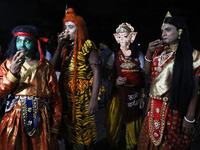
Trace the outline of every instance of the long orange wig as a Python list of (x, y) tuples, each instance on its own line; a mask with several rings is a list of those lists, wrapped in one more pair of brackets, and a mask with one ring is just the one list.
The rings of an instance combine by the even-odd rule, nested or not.
[(82, 47), (82, 46), (87, 38), (88, 34), (85, 21), (84, 20), (81, 16), (76, 15), (73, 9), (72, 8), (68, 8), (66, 11), (65, 16), (63, 20), (63, 27), (67, 21), (71, 21), (72, 22), (76, 25), (77, 29), (75, 36), (74, 47), (74, 75), (72, 84), (72, 92), (73, 106), (72, 119), (73, 123), (75, 119), (74, 114), (75, 116), (75, 101), (76, 85), (76, 81), (77, 71), (76, 67), (77, 63), (77, 59), (78, 51), (80, 51)]

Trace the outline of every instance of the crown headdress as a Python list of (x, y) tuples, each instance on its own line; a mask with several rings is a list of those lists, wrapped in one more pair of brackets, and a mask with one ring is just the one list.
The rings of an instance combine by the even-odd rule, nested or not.
[(172, 17), (171, 13), (168, 11), (165, 17), (165, 18)]
[(134, 27), (133, 27), (128, 23), (122, 23), (122, 25), (121, 23), (117, 29), (116, 28), (116, 33), (129, 32), (133, 32), (134, 31)]
[(168, 18), (172, 17), (171, 13), (168, 11), (163, 21), (163, 25), (165, 25), (165, 23), (164, 23), (166, 19), (167, 18)]

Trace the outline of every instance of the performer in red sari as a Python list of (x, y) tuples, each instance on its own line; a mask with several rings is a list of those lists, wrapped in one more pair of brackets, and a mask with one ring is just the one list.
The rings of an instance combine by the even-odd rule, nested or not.
[[(116, 83), (114, 90), (113, 98), (109, 101), (106, 107), (106, 122), (105, 120), (107, 134), (107, 138), (112, 148), (129, 149), (134, 148), (137, 144), (139, 133), (141, 126), (142, 118), (142, 110), (140, 109), (144, 107), (144, 90), (142, 90), (143, 86), (142, 81), (142, 70), (140, 66), (140, 62), (136, 54), (136, 51), (131, 51), (129, 48), (130, 43), (132, 43), (135, 39), (137, 32), (134, 32), (134, 28), (130, 24), (126, 23), (122, 23), (116, 30), (116, 32), (114, 35), (116, 40), (120, 45), (120, 50), (115, 53), (116, 78), (114, 82)], [(119, 143), (125, 143), (124, 145)]]
[[(44, 59), (40, 43), (41, 39), (47, 41), (47, 39), (38, 37), (38, 32), (36, 27), (32, 26), (19, 26), (13, 29), (13, 33), (14, 37), (7, 52), (12, 57), (7, 59), (0, 65), (0, 98), (8, 96), (7, 106), (6, 104), (5, 114), (1, 122), (0, 129), (0, 149), (3, 150), (33, 150), (47, 150), (51, 149), (54, 150), (59, 149), (58, 146), (57, 134), (60, 126), (62, 109), (62, 104), (55, 71), (52, 65)], [(38, 49), (40, 54), (40, 58), (37, 58)]]
[(191, 138), (194, 130), (195, 120), (195, 113), (198, 96), (198, 78), (200, 74), (200, 55), (199, 51), (193, 49), (189, 41), (188, 31), (184, 22), (178, 17), (172, 17), (170, 13), (168, 12), (161, 27), (162, 35), (162, 40), (156, 40), (150, 43), (145, 58), (145, 71), (148, 75), (151, 70), (150, 94), (149, 103), (147, 109), (147, 113), (145, 118), (143, 124), (139, 139), (138, 150), (150, 150), (154, 149), (165, 150), (188, 150), (190, 145)]

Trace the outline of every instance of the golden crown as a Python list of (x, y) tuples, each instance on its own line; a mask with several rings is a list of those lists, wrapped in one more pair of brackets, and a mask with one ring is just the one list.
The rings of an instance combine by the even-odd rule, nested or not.
[(168, 11), (163, 21), (163, 24), (161, 25), (165, 25), (165, 23), (164, 23), (166, 19), (167, 18), (168, 18), (172, 17), (171, 13)]

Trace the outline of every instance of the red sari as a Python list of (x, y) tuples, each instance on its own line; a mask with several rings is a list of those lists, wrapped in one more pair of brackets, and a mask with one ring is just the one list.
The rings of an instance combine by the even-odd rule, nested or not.
[[(170, 84), (171, 79), (172, 75), (174, 61), (176, 48), (174, 49), (165, 45), (159, 49), (154, 53), (153, 58), (151, 73), (151, 77), (150, 94), (149, 103), (147, 109), (147, 113), (144, 119), (139, 139), (138, 150), (158, 150), (156, 149), (163, 150), (188, 150), (190, 145), (191, 138), (192, 137), (188, 135), (181, 132), (182, 119), (179, 115), (179, 110), (169, 109), (170, 98), (163, 96), (169, 92)], [(200, 54), (197, 50), (193, 50), (193, 65), (195, 76), (199, 76), (200, 62)]]

